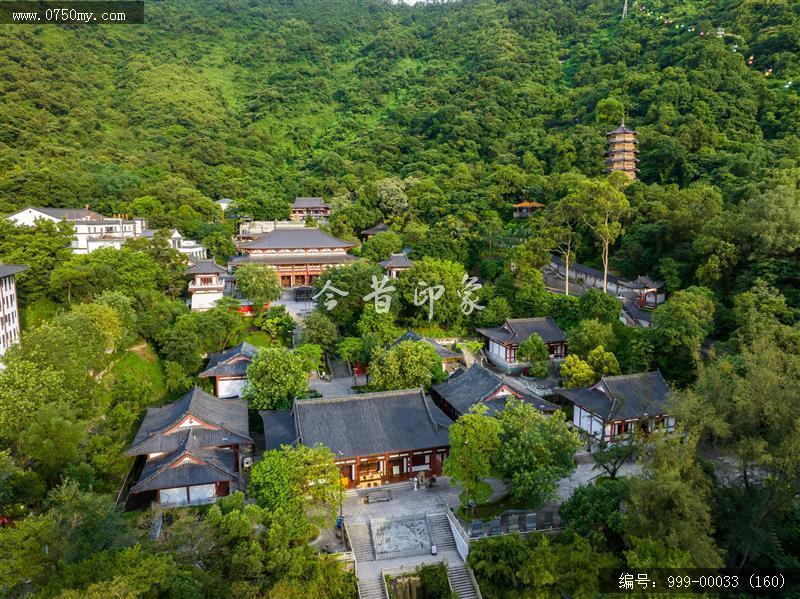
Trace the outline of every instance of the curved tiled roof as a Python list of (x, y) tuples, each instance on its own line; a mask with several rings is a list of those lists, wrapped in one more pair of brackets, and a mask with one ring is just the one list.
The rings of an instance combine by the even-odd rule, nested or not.
[[(217, 445), (233, 445), (243, 443), (252, 443), (249, 433), (247, 405), (244, 401), (236, 399), (221, 399), (209, 394), (195, 386), (179, 400), (161, 407), (149, 407), (131, 446), (126, 453), (131, 456), (173, 450), (183, 443), (189, 431), (194, 430), (197, 436), (206, 446)], [(187, 415), (191, 415), (200, 421), (217, 428), (189, 428), (181, 429), (171, 434), (164, 434), (165, 431), (176, 425)]]
[(239, 248), (243, 250), (254, 249), (293, 249), (316, 248), (326, 249), (331, 248), (348, 248), (353, 247), (357, 244), (335, 238), (321, 229), (308, 227), (296, 228), (277, 228), (253, 241), (240, 244)]
[[(244, 376), (249, 364), (259, 351), (259, 349), (248, 342), (244, 342), (236, 346), (221, 352), (210, 353), (206, 370), (197, 375), (202, 378), (217, 376), (235, 376), (239, 375)], [(248, 359), (237, 360), (231, 363), (229, 361), (239, 356), (243, 356)]]
[(545, 343), (553, 343), (565, 341), (566, 337), (553, 318), (549, 317), (538, 317), (536, 318), (508, 319), (500, 327), (486, 328), (476, 328), (478, 332), (489, 338), (499, 342), (507, 342), (519, 345), (529, 338), (533, 333), (537, 333)]
[(387, 452), (421, 449), (449, 445), (448, 428), (452, 421), (431, 401), (426, 397), (422, 389), (407, 389), (401, 390), (353, 395), (319, 400), (296, 400), (294, 404), (294, 417), (299, 438), (304, 445), (311, 446), (321, 444), (331, 449), (335, 455), (342, 457), (364, 456)]

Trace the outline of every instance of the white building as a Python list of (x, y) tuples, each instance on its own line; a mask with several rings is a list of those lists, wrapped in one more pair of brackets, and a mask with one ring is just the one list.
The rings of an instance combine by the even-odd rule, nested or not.
[[(177, 250), (191, 259), (200, 260), (206, 258), (207, 253), (206, 248), (198, 243), (194, 240), (184, 238), (177, 230), (173, 229), (170, 232), (169, 243), (172, 248)], [(142, 233), (142, 237), (152, 240), (158, 229), (145, 229)]]
[(72, 223), (75, 228), (75, 238), (71, 245), (74, 254), (87, 254), (98, 249), (108, 247), (120, 249), (123, 243), (129, 239), (140, 237), (146, 228), (146, 220), (141, 218), (128, 219), (107, 217), (91, 210), (87, 207), (83, 209), (67, 209), (28, 207), (8, 216), (7, 219), (21, 226), (34, 226), (39, 219), (54, 222), (65, 220)]
[(598, 383), (588, 387), (572, 389), (556, 389), (555, 394), (573, 405), (573, 425), (587, 435), (592, 449), (596, 449), (601, 441), (610, 444), (628, 441), (634, 433), (640, 430), (646, 434), (659, 431), (672, 432), (675, 426), (675, 418), (668, 413), (668, 401), (671, 391), (660, 371), (603, 377)]
[(23, 265), (0, 264), (0, 356), (2, 356), (10, 346), (19, 342), (20, 334), (19, 314), (15, 280), (15, 275), (29, 268)]
[(224, 296), (224, 282), (221, 276), (227, 273), (226, 269), (215, 263), (214, 259), (203, 259), (199, 260), (191, 260), (185, 274), (194, 278), (188, 285), (188, 291), (191, 296), (191, 311), (204, 311), (215, 307), (217, 301)]

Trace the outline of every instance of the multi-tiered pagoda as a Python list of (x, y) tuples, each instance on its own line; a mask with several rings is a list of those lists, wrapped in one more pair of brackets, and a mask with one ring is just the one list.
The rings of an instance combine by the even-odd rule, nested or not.
[(637, 131), (626, 127), (623, 120), (622, 124), (614, 130), (606, 133), (607, 137), (607, 155), (605, 161), (607, 165), (605, 172), (609, 173), (619, 171), (625, 173), (629, 178), (634, 179), (637, 177), (638, 168), (637, 147)]

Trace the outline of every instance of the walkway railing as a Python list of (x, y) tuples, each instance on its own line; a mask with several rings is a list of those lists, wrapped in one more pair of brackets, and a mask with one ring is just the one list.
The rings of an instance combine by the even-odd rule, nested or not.
[(354, 567), (354, 572), (356, 577), (357, 591), (358, 595), (358, 599), (362, 599), (361, 592), (360, 588), (358, 584), (359, 577), (358, 572), (358, 561), (356, 557), (354, 548), (350, 539), (350, 536), (347, 530), (346, 522), (343, 519), (342, 526), (343, 537), (346, 546), (350, 548), (352, 555)]

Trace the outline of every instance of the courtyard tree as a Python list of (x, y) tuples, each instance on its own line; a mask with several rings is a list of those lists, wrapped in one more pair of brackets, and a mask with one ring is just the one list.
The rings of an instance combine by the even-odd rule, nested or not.
[(260, 350), (247, 368), (247, 381), (243, 395), (251, 409), (262, 410), (286, 410), (291, 409), (293, 399), (307, 391), (308, 377), (305, 360), (284, 347), (268, 347)]
[(400, 252), (403, 248), (403, 241), (399, 234), (392, 231), (386, 231), (373, 236), (364, 243), (361, 249), (361, 256), (373, 262), (376, 262), (388, 259), (394, 253)]
[(296, 326), (296, 323), (283, 305), (271, 306), (261, 314), (259, 321), (261, 329), (269, 336), (273, 343), (286, 345), (291, 343), (291, 338)]
[(611, 325), (600, 321), (596, 319), (581, 320), (576, 326), (569, 331), (568, 336), (568, 345), (570, 354), (586, 359), (591, 351), (598, 346), (609, 347), (613, 347), (615, 340), (613, 329)]
[(339, 468), (335, 466), (333, 452), (323, 446), (310, 447), (299, 445), (265, 452), (264, 457), (253, 466), (249, 486), (250, 495), (260, 506), (272, 512), (280, 513), (291, 525), (291, 538), (308, 540), (313, 536), (315, 528), (332, 524), (337, 511), (342, 492)]
[(332, 319), (324, 312), (318, 309), (308, 314), (303, 321), (300, 338), (303, 344), (313, 344), (318, 345), (327, 351), (331, 351), (334, 348), (339, 336), (338, 328)]
[(260, 312), (265, 304), (280, 298), (281, 294), (281, 286), (275, 269), (267, 265), (251, 263), (246, 263), (238, 266), (235, 273), (236, 279), (236, 286), (243, 296), (251, 300), (254, 304), (255, 312)]
[(560, 373), (563, 382), (563, 386), (568, 389), (584, 387), (591, 385), (596, 381), (596, 376), (594, 371), (590, 365), (576, 355), (570, 354), (565, 359), (561, 366)]
[(377, 391), (423, 387), (427, 389), (433, 383), (440, 382), (446, 378), (440, 358), (432, 346), (428, 342), (408, 340), (400, 343), (388, 349), (380, 350), (373, 355), (369, 368), (370, 387)]
[(533, 333), (530, 337), (523, 342), (519, 347), (517, 353), (518, 358), (531, 364), (528, 371), (531, 376), (542, 378), (547, 376), (549, 371), (549, 352), (547, 346), (542, 339), (537, 333)]
[(495, 418), (485, 414), (486, 408), (462, 415), (449, 429), (451, 447), (449, 456), (443, 462), (443, 474), (451, 479), (451, 485), (460, 485), (462, 490), (459, 496), (463, 505), (468, 506), (469, 502), (482, 503), (491, 497), (493, 487), (485, 480), (492, 475), (500, 448), (502, 428), (500, 422)]
[(619, 364), (614, 354), (605, 350), (603, 346), (600, 345), (590, 351), (586, 361), (595, 373), (595, 378), (599, 379), (605, 376), (615, 376), (621, 373)]
[(404, 312), (414, 323), (423, 324), (428, 322), (430, 302), (428, 297), (432, 297), (433, 311), (432, 322), (445, 327), (458, 327), (463, 319), (461, 290), (464, 286), (464, 279), (466, 272), (462, 264), (448, 260), (429, 257), (425, 257), (420, 260), (416, 260), (397, 282), (397, 287), (403, 302)]
[(575, 468), (574, 454), (581, 444), (578, 434), (571, 429), (568, 422), (558, 414), (547, 416), (529, 404), (512, 398), (497, 417), (501, 425), (500, 446), (496, 458), (496, 468), (508, 483), (511, 496), (518, 501), (524, 501), (531, 507), (537, 507), (553, 497), (558, 481), (570, 475)]

